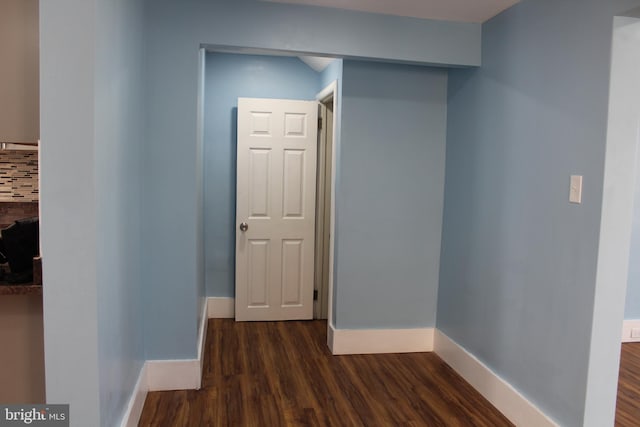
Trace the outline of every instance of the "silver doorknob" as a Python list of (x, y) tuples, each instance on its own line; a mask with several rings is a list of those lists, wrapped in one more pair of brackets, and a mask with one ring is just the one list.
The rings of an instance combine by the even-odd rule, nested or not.
[(247, 231), (249, 227), (247, 223), (246, 222), (242, 222), (244, 223), (241, 223), (239, 227), (242, 232), (243, 232)]

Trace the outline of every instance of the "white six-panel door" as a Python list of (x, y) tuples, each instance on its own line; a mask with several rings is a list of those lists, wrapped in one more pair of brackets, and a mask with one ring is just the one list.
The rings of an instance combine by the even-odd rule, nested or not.
[(317, 138), (317, 101), (306, 101), (238, 98), (237, 155), (236, 258), (236, 321), (312, 319), (313, 311), (314, 247)]

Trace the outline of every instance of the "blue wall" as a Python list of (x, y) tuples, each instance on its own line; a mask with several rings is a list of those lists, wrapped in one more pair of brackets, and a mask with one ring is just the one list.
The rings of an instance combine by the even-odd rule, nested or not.
[(443, 201), (446, 124), (446, 99), (447, 70), (412, 66), (352, 61), (345, 60), (343, 66), (342, 105), (342, 130), (338, 166), (339, 175), (336, 192), (336, 258), (334, 292), (335, 306), (335, 327), (340, 328), (397, 328), (435, 326)]
[(41, 34), (41, 199), (42, 217), (41, 238), (43, 258), (47, 402), (71, 404), (71, 426), (119, 425), (142, 365), (143, 356), (140, 221), (140, 176), (142, 153), (142, 32), (143, 24), (142, 1), (123, 2), (63, 0), (54, 4), (43, 0), (40, 6)]
[(343, 68), (343, 63), (342, 59), (336, 59), (329, 64), (320, 74), (320, 88), (321, 90), (325, 88), (334, 81), (338, 81), (338, 91), (340, 92), (341, 87), (340, 82), (342, 78)]
[[(636, 177), (634, 197), (633, 222), (631, 240), (630, 257), (628, 275), (628, 284), (626, 297), (625, 318), (629, 320), (640, 319), (640, 173), (636, 172)], [(636, 160), (636, 164), (639, 166), (640, 154)]]
[[(636, 2), (525, 0), (483, 25), (482, 68), (475, 70), (455, 70), (450, 73), (445, 206), (437, 326), (537, 404), (562, 425), (605, 425), (595, 422), (598, 413), (608, 413), (615, 402), (615, 391), (609, 387), (615, 378), (617, 348), (605, 347), (608, 338), (591, 334), (594, 310), (607, 115), (610, 54), (613, 15), (631, 8)], [(598, 369), (611, 373), (608, 384), (587, 384), (591, 352), (599, 347), (610, 355)], [(568, 183), (570, 174), (584, 175), (583, 205), (568, 204)], [(586, 414), (585, 395), (597, 395), (590, 409)], [(612, 337), (619, 337), (620, 324), (606, 332)], [(609, 308), (616, 319), (615, 300)]]
[(205, 243), (207, 296), (235, 297), (235, 223), (237, 98), (241, 97), (313, 100), (320, 89), (320, 75), (295, 57), (260, 56), (208, 53), (206, 57), (205, 128), (205, 176)]
[[(624, 318), (628, 320), (633, 320), (640, 319), (640, 219), (640, 148), (635, 156), (636, 166), (636, 173), (634, 186), (634, 196), (633, 219), (631, 234), (631, 247), (629, 253), (629, 264), (626, 301)], [(640, 18), (640, 9), (629, 12), (628, 16), (632, 16), (636, 18)], [(627, 78), (633, 82), (636, 78), (635, 74)], [(632, 109), (626, 106), (625, 110), (632, 112)], [(634, 69), (629, 67), (631, 72)]]
[(143, 125), (144, 120), (142, 95), (143, 79), (143, 13), (141, 1), (114, 2), (101, 0), (96, 11), (97, 21), (95, 97), (95, 175), (97, 280), (100, 422), (102, 426), (118, 425), (127, 406), (144, 360), (143, 309), (141, 253), (144, 247), (141, 241), (141, 184)]
[[(94, 1), (64, 0), (56, 3), (42, 1), (40, 5), (40, 64), (41, 128), (40, 169), (41, 247), (43, 256), (45, 349), (46, 397), (48, 402), (67, 402), (73, 405), (70, 414), (77, 426), (95, 424), (100, 416), (97, 320), (96, 245), (96, 217), (94, 164), (94, 62), (86, 58), (93, 58), (95, 36)], [(69, 269), (70, 259), (75, 267)]]
[(142, 238), (145, 246), (142, 257), (144, 293), (147, 298), (145, 310), (145, 356), (150, 359), (194, 358), (196, 354), (199, 281), (198, 270), (199, 253), (197, 216), (199, 193), (197, 127), (199, 48), (202, 44), (274, 49), (344, 56), (439, 64), (478, 65), (480, 42), (480, 25), (424, 20), (248, 0), (230, 2), (202, 0), (147, 0), (145, 28), (146, 106), (146, 133), (142, 201), (144, 219)]

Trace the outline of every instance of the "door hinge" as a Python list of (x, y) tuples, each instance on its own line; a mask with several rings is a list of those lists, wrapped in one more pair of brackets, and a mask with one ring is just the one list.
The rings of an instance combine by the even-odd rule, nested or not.
[(313, 300), (316, 301), (318, 300), (318, 290), (314, 290), (313, 293)]
[(318, 128), (319, 130), (322, 129), (322, 118), (320, 117), (318, 117)]

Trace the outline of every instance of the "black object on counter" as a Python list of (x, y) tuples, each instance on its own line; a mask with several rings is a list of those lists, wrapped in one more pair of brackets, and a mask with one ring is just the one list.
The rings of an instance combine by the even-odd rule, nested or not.
[(0, 252), (8, 262), (11, 273), (6, 278), (9, 283), (24, 283), (31, 282), (33, 277), (33, 258), (39, 254), (39, 219), (37, 217), (18, 220), (8, 227), (0, 231), (1, 238), (0, 245)]

